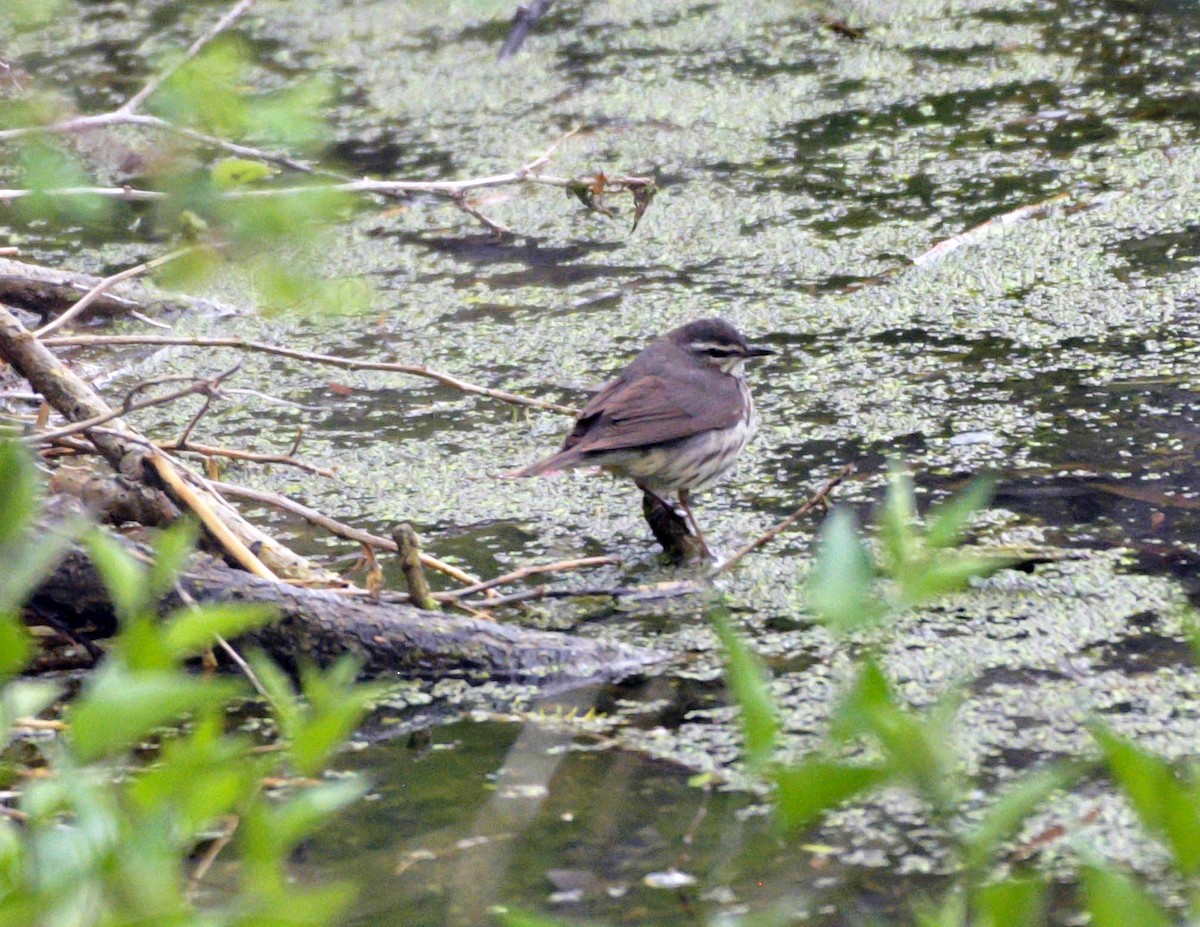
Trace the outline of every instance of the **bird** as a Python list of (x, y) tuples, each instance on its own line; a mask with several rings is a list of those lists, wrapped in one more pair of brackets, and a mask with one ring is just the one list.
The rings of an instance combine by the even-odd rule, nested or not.
[(745, 378), (746, 361), (777, 353), (771, 348), (750, 344), (733, 325), (721, 318), (702, 318), (673, 329), (647, 345), (617, 377), (599, 390), (578, 415), (573, 429), (558, 452), (505, 475), (512, 477), (535, 477), (583, 466), (598, 466), (618, 476), (632, 479), (639, 489), (671, 510), (665, 498), (674, 492), (706, 559), (712, 556), (690, 508), (690, 494), (713, 486), (728, 472), (758, 427), (758, 416)]

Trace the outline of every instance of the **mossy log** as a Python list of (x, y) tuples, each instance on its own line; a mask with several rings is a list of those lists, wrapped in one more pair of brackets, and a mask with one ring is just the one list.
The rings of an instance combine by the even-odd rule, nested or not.
[[(336, 591), (289, 586), (237, 570), (212, 557), (197, 556), (179, 581), (183, 592), (197, 602), (248, 602), (271, 605), (279, 611), (279, 619), (242, 639), (261, 648), (286, 667), (293, 668), (306, 660), (323, 666), (350, 652), (360, 660), (366, 677), (442, 678), (449, 675), (551, 684), (614, 681), (665, 661), (666, 654), (571, 635), (422, 610), (400, 601), (373, 601)], [(75, 629), (90, 627), (110, 632), (114, 625), (110, 600), (86, 554), (79, 549), (71, 551), (33, 597), (28, 617), (32, 623), (52, 622), (59, 627)], [(163, 612), (184, 604), (177, 593), (163, 602)]]

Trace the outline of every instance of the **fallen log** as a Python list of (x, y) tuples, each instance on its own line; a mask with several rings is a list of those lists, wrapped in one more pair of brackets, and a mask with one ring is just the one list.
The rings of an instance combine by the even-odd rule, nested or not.
[[(441, 678), (450, 675), (547, 684), (615, 681), (666, 661), (668, 654), (618, 644), (419, 609), (399, 601), (373, 602), (331, 590), (299, 588), (264, 579), (229, 567), (215, 558), (198, 554), (180, 579), (179, 586), (195, 602), (246, 602), (271, 605), (280, 612), (277, 620), (240, 640), (260, 647), (285, 667), (293, 670), (304, 661), (325, 665), (350, 652), (361, 661), (365, 677)], [(34, 623), (53, 620), (68, 628), (114, 626), (108, 594), (85, 552), (74, 548), (40, 587), (30, 602), (29, 615)], [(183, 606), (184, 598), (175, 593), (163, 602), (163, 612)]]
[[(7, 258), (0, 258), (0, 301), (36, 314), (44, 321), (66, 310), (101, 282), (101, 277), (52, 268)], [(81, 321), (97, 317), (123, 317), (135, 312), (160, 317), (169, 317), (196, 311), (214, 315), (232, 314), (234, 310), (209, 300), (183, 296), (161, 294), (143, 283), (133, 280), (127, 280), (115, 284), (91, 303)]]

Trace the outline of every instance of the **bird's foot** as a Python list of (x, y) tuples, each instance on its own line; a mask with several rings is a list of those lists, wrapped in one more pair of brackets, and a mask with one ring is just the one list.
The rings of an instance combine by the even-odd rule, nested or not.
[(712, 559), (703, 538), (693, 533), (686, 518), (673, 506), (653, 493), (643, 491), (643, 514), (655, 538), (663, 548), (667, 557), (672, 563), (679, 565), (689, 562)]

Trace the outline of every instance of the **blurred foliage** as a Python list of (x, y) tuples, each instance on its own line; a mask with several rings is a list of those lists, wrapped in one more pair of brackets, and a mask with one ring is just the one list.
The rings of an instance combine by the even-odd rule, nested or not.
[[(972, 804), (986, 789), (966, 775), (954, 746), (953, 722), (958, 693), (948, 692), (935, 704), (918, 709), (906, 704), (887, 678), (876, 642), (859, 651), (852, 678), (834, 709), (828, 735), (819, 749), (797, 762), (783, 763), (774, 757), (780, 716), (761, 666), (721, 612), (713, 619), (725, 653), (730, 694), (740, 709), (748, 765), (773, 783), (776, 816), (785, 833), (797, 837), (841, 804), (883, 787), (901, 787), (917, 795), (957, 865), (954, 877), (940, 895), (921, 904), (912, 914), (920, 927), (1031, 927), (1048, 924), (1049, 877), (1017, 862), (1000, 865), (1003, 848), (1018, 836), (1033, 813), (1078, 779), (1103, 767), (1127, 800), (1145, 830), (1164, 844), (1177, 874), (1188, 887), (1187, 924), (1200, 917), (1200, 776), (1192, 769), (1181, 775), (1171, 764), (1097, 723), (1093, 729), (1100, 756), (1096, 762), (1055, 763), (1030, 771), (1007, 785), (980, 813)], [(841, 639), (871, 630), (877, 638), (905, 610), (956, 591), (1006, 565), (1007, 559), (963, 548), (963, 538), (974, 517), (988, 505), (992, 481), (979, 478), (957, 496), (918, 518), (911, 477), (894, 465), (877, 522), (878, 563), (848, 510), (835, 509), (822, 528), (806, 592), (812, 613)], [(1166, 911), (1135, 876), (1090, 861), (1079, 872), (1080, 906), (1096, 927), (1164, 927), (1182, 921)], [(1200, 628), (1191, 635), (1200, 660)]]
[(0, 0), (0, 24), (18, 31), (40, 27), (65, 11), (67, 4), (66, 0)]
[[(293, 850), (331, 815), (364, 794), (358, 779), (305, 780), (292, 794), (271, 799), (264, 791), (265, 778), (316, 777), (360, 721), (374, 690), (355, 684), (356, 664), (346, 660), (325, 671), (304, 669), (299, 692), (266, 656), (254, 657), (257, 676), (267, 685), (274, 720), (282, 736), (278, 749), (263, 753), (247, 735), (228, 730), (228, 711), (252, 695), (241, 679), (191, 672), (186, 662), (208, 651), (220, 637), (237, 635), (272, 619), (271, 610), (247, 605), (200, 605), (158, 618), (159, 601), (172, 589), (197, 535), (186, 520), (157, 535), (150, 565), (140, 563), (101, 530), (80, 524), (46, 526), (39, 479), (32, 458), (17, 441), (0, 441), (0, 728), (7, 743), (20, 719), (38, 714), (64, 695), (56, 684), (16, 678), (31, 654), (30, 636), (20, 618), (21, 605), (73, 539), (82, 539), (114, 602), (120, 630), (104, 660), (69, 704), (66, 735), (36, 742), (39, 770), (0, 822), (0, 927), (85, 927), (89, 925), (320, 925), (334, 922), (353, 896), (349, 886), (298, 887), (288, 869)], [(236, 863), (237, 887), (216, 904), (200, 909), (188, 880), (193, 854), (234, 836), (225, 856)], [(8, 780), (24, 766), (11, 759)]]
[[(43, 222), (74, 228), (137, 223), (166, 250), (189, 244), (191, 249), (156, 269), (154, 277), (161, 286), (184, 290), (201, 289), (231, 263), (240, 265), (259, 305), (266, 311), (296, 310), (362, 313), (374, 305), (375, 288), (365, 280), (331, 278), (321, 265), (324, 236), (362, 207), (360, 198), (331, 188), (332, 181), (278, 168), (271, 159), (318, 157), (331, 134), (325, 116), (333, 97), (333, 83), (324, 76), (302, 78), (284, 86), (255, 66), (252, 47), (234, 36), (220, 36), (179, 67), (143, 104), (180, 132), (147, 135), (150, 148), (132, 147), (123, 159), (136, 176), (120, 176), (120, 183), (163, 194), (151, 203), (121, 201), (87, 192), (88, 188), (115, 186), (104, 174), (114, 166), (88, 162), (65, 137), (55, 134), (21, 136), (10, 143), (16, 149), (16, 183), (32, 194), (16, 201), (19, 216), (26, 224)], [(29, 92), (0, 101), (0, 127), (11, 128), (46, 125), (73, 117), (68, 102)], [(206, 138), (253, 147), (234, 157)], [(10, 2), (2, 9), (15, 16), (29, 4)]]

